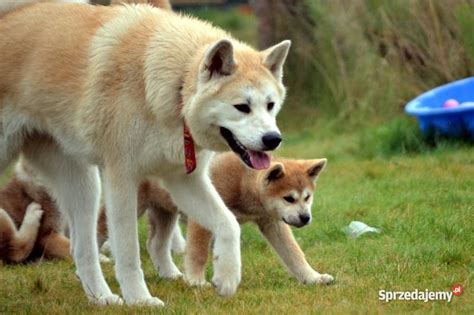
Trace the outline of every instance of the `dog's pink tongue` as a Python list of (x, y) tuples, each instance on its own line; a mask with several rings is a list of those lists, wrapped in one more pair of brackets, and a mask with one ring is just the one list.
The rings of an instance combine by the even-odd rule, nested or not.
[(252, 165), (254, 169), (259, 170), (265, 169), (269, 168), (270, 164), (270, 157), (266, 153), (262, 152), (253, 151), (249, 150), (250, 160)]

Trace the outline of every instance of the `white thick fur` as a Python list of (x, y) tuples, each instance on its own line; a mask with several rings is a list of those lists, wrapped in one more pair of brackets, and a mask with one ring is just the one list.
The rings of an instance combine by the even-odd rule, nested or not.
[[(160, 306), (164, 303), (148, 291), (140, 265), (136, 213), (138, 184), (150, 176), (159, 177), (179, 209), (215, 234), (214, 283), (220, 295), (229, 296), (235, 293), (241, 277), (239, 224), (217, 193), (208, 176), (209, 163), (214, 151), (228, 150), (227, 144), (220, 135), (218, 126), (229, 128), (247, 148), (260, 151), (263, 133), (277, 130), (275, 119), (286, 94), (281, 81), (281, 71), (290, 43), (285, 42), (261, 53), (231, 38), (224, 32), (198, 21), (146, 6), (126, 6), (109, 9), (78, 6), (37, 5), (0, 18), (0, 32), (3, 24), (13, 23), (21, 35), (22, 25), (11, 22), (31, 14), (23, 23), (35, 18), (46, 24), (51, 22), (45, 17), (60, 16), (61, 22), (71, 26), (75, 36), (85, 36), (63, 19), (79, 23), (77, 12), (104, 14), (104, 21), (88, 42), (77, 42), (78, 47), (88, 47), (87, 57), (80, 51), (73, 61), (86, 60), (87, 69), (77, 70), (75, 63), (61, 64), (77, 75), (68, 77), (66, 81), (50, 79), (51, 88), (43, 89), (44, 76), (56, 61), (53, 49), (45, 54), (24, 53), (31, 62), (21, 65), (24, 77), (18, 82), (5, 82), (14, 85), (15, 91), (0, 98), (0, 172), (21, 151), (29, 164), (36, 168), (69, 222), (73, 255), (84, 290), (91, 301), (99, 304), (122, 303), (121, 299), (111, 292), (101, 272), (96, 239), (97, 216), (101, 189), (98, 166), (102, 166), (111, 248), (116, 261), (115, 272), (126, 303)], [(138, 26), (145, 19), (161, 27), (148, 41), (144, 55), (144, 73), (134, 73), (120, 78), (119, 88), (105, 81), (115, 72), (117, 64), (113, 62), (122, 39), (130, 28)], [(184, 105), (182, 112), (194, 137), (198, 163), (195, 171), (188, 175), (184, 172), (183, 123), (176, 115), (182, 97)], [(264, 61), (254, 64), (258, 73), (255, 79), (245, 79), (253, 69), (242, 56), (247, 53)], [(225, 62), (215, 73), (210, 73), (214, 53), (219, 53)], [(246, 115), (231, 107), (248, 101), (253, 113)], [(137, 98), (137, 81), (144, 79), (145, 95)], [(31, 39), (27, 36), (12, 42), (13, 47)], [(0, 45), (0, 49), (10, 53), (11, 45)], [(272, 111), (266, 110), (269, 100), (276, 104)], [(81, 80), (78, 88), (70, 89), (75, 80)], [(232, 66), (239, 59), (240, 70)], [(7, 62), (0, 65), (11, 71)], [(33, 53), (37, 47), (30, 47)]]

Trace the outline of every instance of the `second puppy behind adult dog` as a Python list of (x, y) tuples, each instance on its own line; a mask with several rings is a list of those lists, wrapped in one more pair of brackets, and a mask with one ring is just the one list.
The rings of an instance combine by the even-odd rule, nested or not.
[(20, 263), (40, 257), (51, 258), (65, 258), (70, 256), (69, 240), (60, 233), (60, 214), (54, 201), (39, 180), (23, 161), (16, 164), (13, 178), (0, 191), (0, 260), (10, 263)]
[[(294, 238), (290, 226), (302, 227), (310, 223), (312, 216), (311, 211), (317, 178), (326, 165), (326, 159), (304, 160), (282, 159), (276, 158), (269, 169), (264, 171), (252, 171), (242, 166), (234, 156), (227, 154), (222, 154), (213, 160), (213, 164), (211, 169), (213, 182), (221, 196), (240, 223), (253, 223), (257, 225), (261, 233), (276, 252), (283, 263), (291, 274), (302, 283), (309, 284), (317, 283), (326, 284), (333, 282), (333, 276), (326, 274), (321, 274), (313, 269), (308, 263), (303, 252)], [(206, 284), (205, 275), (205, 266), (208, 256), (208, 251), (212, 234), (206, 229), (192, 220), (188, 220), (185, 259), (185, 274), (187, 282), (193, 285), (201, 285)]]

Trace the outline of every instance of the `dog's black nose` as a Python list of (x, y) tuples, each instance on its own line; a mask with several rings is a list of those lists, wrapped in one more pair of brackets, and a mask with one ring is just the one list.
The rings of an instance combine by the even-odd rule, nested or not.
[(309, 222), (311, 217), (310, 216), (309, 214), (300, 214), (299, 216), (300, 220), (304, 225), (308, 223)]
[(262, 141), (265, 146), (267, 150), (273, 150), (277, 148), (280, 143), (281, 143), (282, 139), (280, 134), (276, 132), (269, 132), (262, 137)]

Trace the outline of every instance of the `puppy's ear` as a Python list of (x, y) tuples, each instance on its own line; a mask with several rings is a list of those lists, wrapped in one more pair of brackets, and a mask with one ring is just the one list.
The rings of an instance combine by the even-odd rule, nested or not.
[(268, 183), (269, 183), (278, 179), (282, 178), (284, 175), (284, 167), (282, 163), (276, 163), (267, 170), (266, 171), (265, 178), (267, 182)]
[(305, 161), (308, 166), (306, 171), (309, 177), (314, 181), (315, 181), (321, 172), (325, 167), (327, 163), (327, 158), (322, 158), (324, 159), (320, 159)]
[(277, 80), (281, 81), (283, 76), (283, 66), (286, 60), (291, 44), (291, 40), (285, 40), (278, 44), (267, 49), (263, 51), (263, 63), (271, 72)]
[(204, 79), (210, 80), (211, 79), (220, 76), (224, 76), (232, 74), (235, 70), (235, 63), (232, 43), (228, 39), (223, 39), (211, 45), (207, 50), (205, 54), (203, 65), (201, 72), (204, 76)]

